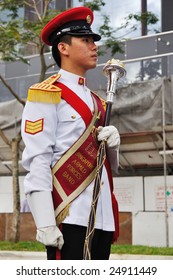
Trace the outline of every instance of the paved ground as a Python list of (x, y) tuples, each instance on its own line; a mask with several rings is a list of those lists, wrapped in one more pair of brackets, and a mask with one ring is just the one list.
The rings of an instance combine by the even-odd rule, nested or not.
[[(46, 260), (46, 253), (44, 252), (32, 252), (6, 251), (0, 251), (0, 260), (20, 260)], [(141, 255), (128, 255), (122, 254), (124, 255), (118, 254), (112, 254), (110, 257), (110, 259), (121, 260), (138, 260), (136, 259), (143, 260), (173, 260), (173, 256), (165, 256)]]
[(26, 260), (42, 260), (46, 259), (46, 253), (42, 252), (30, 252), (14, 251), (0, 251), (0, 260), (20, 260), (18, 259)]

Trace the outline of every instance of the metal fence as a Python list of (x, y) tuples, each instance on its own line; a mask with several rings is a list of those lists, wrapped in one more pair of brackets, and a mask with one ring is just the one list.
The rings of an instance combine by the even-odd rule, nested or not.
[[(149, 80), (157, 79), (161, 77), (168, 77), (173, 75), (173, 31), (169, 31), (152, 35), (140, 37), (128, 40), (122, 42), (124, 53), (118, 53), (113, 57), (124, 61), (127, 72), (126, 78), (121, 80), (120, 87), (124, 84)], [(28, 57), (28, 65), (18, 61), (11, 63), (0, 63), (0, 70), (1, 74), (17, 94), (22, 98), (26, 98), (28, 87), (34, 83), (38, 82), (41, 68), (39, 55), (36, 55)], [(104, 44), (99, 48), (107, 52), (99, 58), (97, 69), (90, 70), (87, 74), (90, 88), (94, 90), (102, 89), (106, 89), (106, 79), (102, 73), (102, 69), (105, 63), (112, 57), (110, 49), (106, 50)], [(7, 88), (0, 81), (0, 102), (6, 101), (12, 99), (12, 96)], [(53, 60), (51, 52), (45, 54), (46, 61), (47, 65), (52, 64)], [(47, 72), (47, 76), (57, 72), (59, 68), (55, 65), (50, 68)]]

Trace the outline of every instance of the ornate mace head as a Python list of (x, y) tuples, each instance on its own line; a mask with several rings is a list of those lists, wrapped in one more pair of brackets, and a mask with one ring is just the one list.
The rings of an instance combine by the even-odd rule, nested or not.
[(108, 60), (104, 67), (103, 68), (103, 73), (107, 78), (108, 79), (107, 82), (107, 102), (112, 102), (113, 104), (113, 97), (115, 94), (117, 82), (119, 79), (120, 78), (126, 75), (125, 65), (119, 60), (113, 58), (109, 60)]

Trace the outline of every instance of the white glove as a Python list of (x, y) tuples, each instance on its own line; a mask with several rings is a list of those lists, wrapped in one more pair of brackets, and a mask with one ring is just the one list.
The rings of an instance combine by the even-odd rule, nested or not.
[(107, 126), (103, 127), (99, 126), (97, 130), (98, 134), (97, 137), (98, 141), (103, 141), (103, 140), (107, 141), (107, 147), (110, 148), (118, 149), (120, 144), (120, 136), (118, 130), (113, 126)]
[(37, 233), (36, 237), (37, 241), (41, 242), (42, 243), (47, 246), (48, 246), (58, 247), (59, 250), (61, 250), (63, 246), (64, 242), (63, 236), (61, 232), (57, 226), (48, 226), (50, 227), (46, 227), (37, 229)]

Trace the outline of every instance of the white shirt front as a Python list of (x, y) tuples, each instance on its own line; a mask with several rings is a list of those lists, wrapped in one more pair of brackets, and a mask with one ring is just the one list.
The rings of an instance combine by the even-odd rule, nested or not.
[[(84, 121), (81, 117), (65, 100), (61, 99), (61, 102), (57, 104), (52, 104), (36, 102), (27, 102), (23, 112), (22, 125), (22, 136), (25, 144), (25, 148), (22, 160), (24, 168), (28, 171), (24, 181), (25, 194), (32, 192), (52, 190), (52, 176), (51, 169), (59, 158), (68, 150), (75, 141), (79, 138), (86, 128)], [(104, 166), (102, 174), (102, 186), (97, 208), (95, 228), (102, 229), (108, 231), (113, 231), (115, 230), (110, 190), (106, 169)], [(94, 182), (92, 182), (81, 195), (76, 198), (71, 204), (69, 214), (64, 221), (66, 223), (87, 226), (91, 205)], [(62, 75), (58, 81), (64, 84), (77, 94), (89, 107), (93, 111), (94, 109), (92, 96), (90, 91), (85, 84), (83, 85), (78, 84), (79, 76), (68, 72), (61, 69), (58, 73)], [(25, 123), (27, 119), (31, 122), (35, 122), (40, 119), (43, 120), (43, 130), (33, 135), (25, 132)]]

